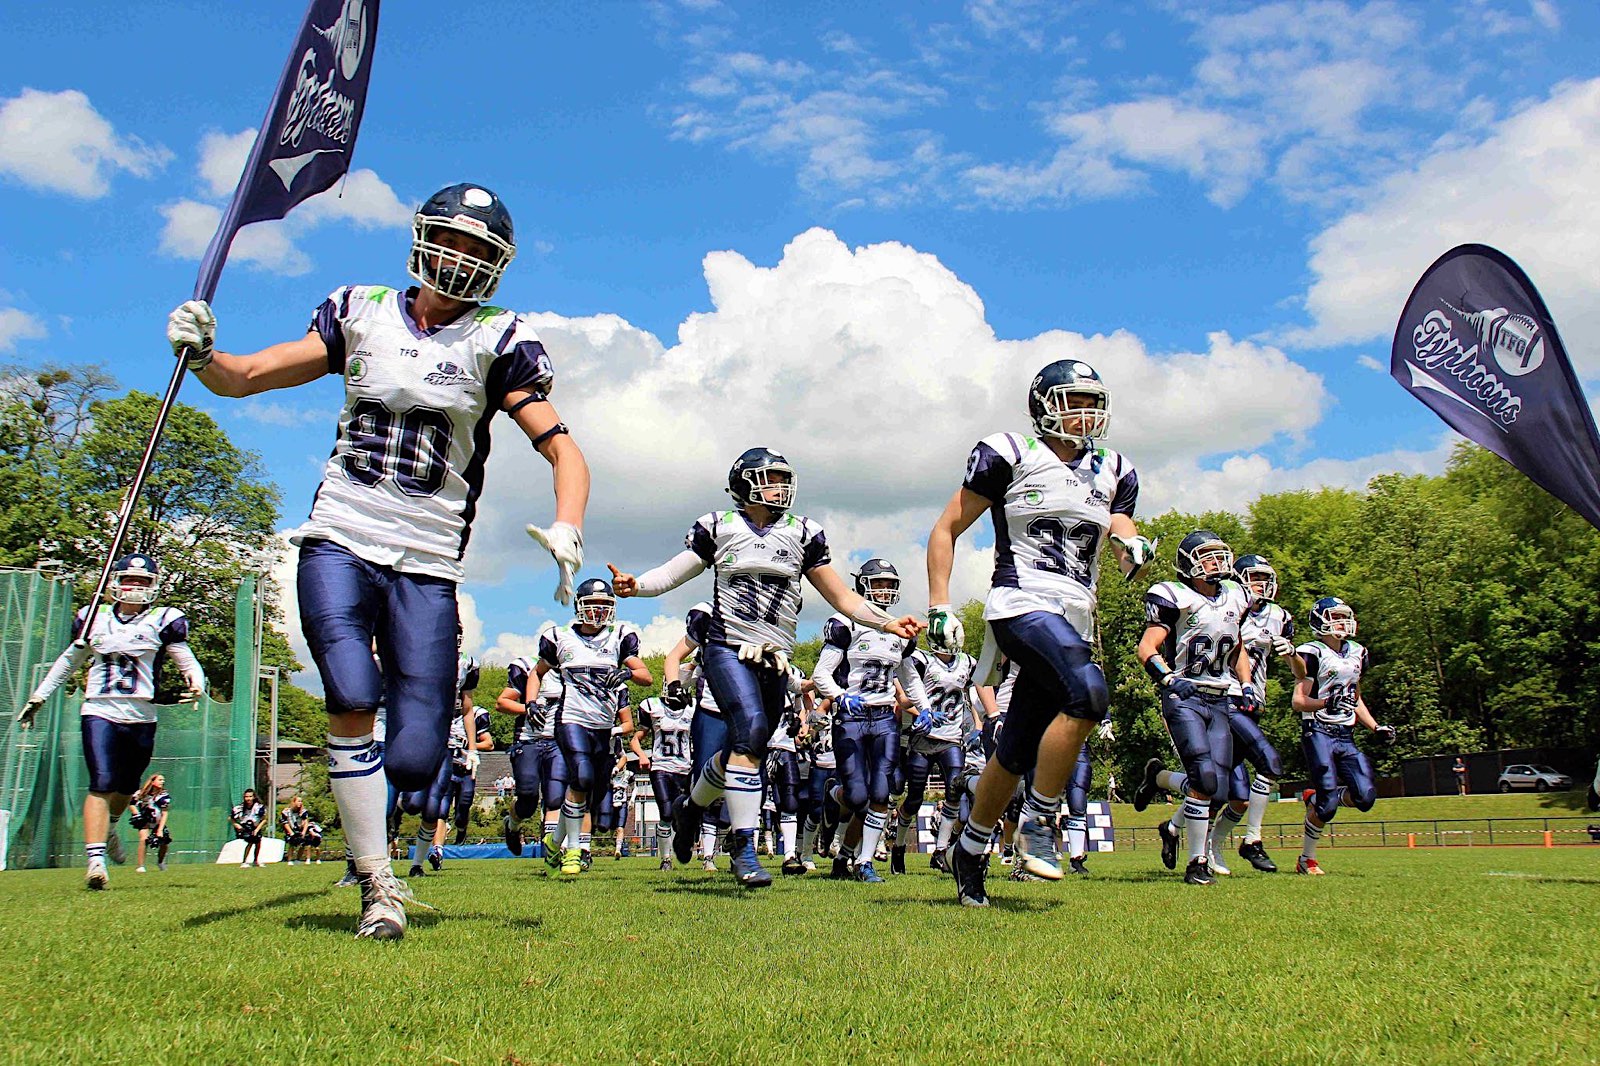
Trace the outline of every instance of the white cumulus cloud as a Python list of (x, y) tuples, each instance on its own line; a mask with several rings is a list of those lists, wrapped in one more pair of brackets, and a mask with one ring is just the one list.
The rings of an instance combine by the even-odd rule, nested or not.
[(18, 343), (45, 338), (48, 331), (44, 322), (36, 316), (16, 308), (0, 308), (0, 353), (9, 353), (15, 349)]
[(77, 90), (47, 92), (25, 87), (18, 96), (0, 100), (0, 174), (34, 189), (59, 193), (81, 199), (97, 199), (109, 193), (112, 176), (119, 171), (146, 178), (166, 165), (172, 154), (160, 145), (147, 145), (136, 137), (121, 134), (93, 106), (86, 94)]

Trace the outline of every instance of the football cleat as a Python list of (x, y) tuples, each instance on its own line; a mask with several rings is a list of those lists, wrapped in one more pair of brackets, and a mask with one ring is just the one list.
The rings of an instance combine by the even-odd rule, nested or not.
[(1310, 806), (1315, 796), (1315, 790), (1308, 788), (1303, 790), (1300, 795), (1301, 801), (1305, 805)]
[(1315, 876), (1323, 876), (1326, 872), (1321, 868), (1316, 859), (1302, 855), (1297, 858), (1296, 867), (1296, 873)]
[[(166, 861), (158, 861), (158, 871), (166, 872), (168, 865)], [(321, 860), (319, 859), (315, 861), (320, 864)]]
[(674, 868), (673, 861), (669, 858), (663, 858), (660, 863), (659, 869), (662, 871), (672, 871)]
[(419, 863), (413, 863), (408, 871), (407, 878), (419, 878), (425, 876), (425, 871), (423, 866)]
[(106, 854), (112, 863), (120, 865), (124, 864), (126, 860), (126, 851), (118, 833), (113, 829), (108, 835), (106, 841)]
[(1238, 850), (1239, 855), (1251, 864), (1255, 870), (1266, 873), (1277, 872), (1277, 865), (1267, 856), (1262, 841), (1242, 843)]
[(1030, 872), (1026, 867), (1019, 863), (1013, 866), (1008, 876), (1009, 880), (1021, 882), (1038, 882), (1043, 883), (1045, 879)]
[[(147, 868), (142, 865), (136, 868), (135, 873), (147, 873)], [(289, 865), (293, 865), (292, 861)]]
[(1141, 781), (1136, 788), (1132, 798), (1132, 804), (1136, 812), (1143, 812), (1160, 791), (1156, 781), (1156, 775), (1165, 767), (1159, 758), (1153, 758), (1146, 763)]
[(591, 850), (580, 848), (580, 859), (583, 870), (587, 871), (592, 867), (593, 861), (593, 855)]
[(1179, 834), (1170, 825), (1167, 821), (1163, 821), (1157, 826), (1161, 841), (1161, 860), (1164, 866), (1171, 871), (1175, 869), (1177, 853), (1179, 842)]
[(444, 858), (443, 854), (442, 847), (436, 845), (429, 848), (427, 855), (427, 860), (432, 869), (437, 873), (442, 867)]
[(1084, 857), (1074, 857), (1069, 860), (1069, 867), (1067, 872), (1074, 875), (1089, 875)]
[(815, 872), (817, 868), (817, 863), (811, 859), (805, 859), (802, 864), (804, 872), (809, 873)]
[(1016, 849), (1014, 845), (1002, 845), (1000, 860), (1002, 866), (1010, 866), (1015, 862)]
[(398, 940), (404, 936), (407, 922), (404, 904), (412, 900), (410, 892), (399, 882), (386, 865), (360, 881), (362, 908), (355, 934), (356, 938), (367, 938), (385, 940)]
[(1183, 879), (1186, 884), (1203, 885), (1210, 885), (1216, 883), (1206, 859), (1201, 858), (1190, 860)]
[(855, 873), (856, 881), (872, 884), (881, 884), (885, 881), (875, 870), (872, 862), (858, 864)]
[(107, 889), (109, 885), (109, 878), (107, 869), (104, 859), (99, 857), (88, 860), (85, 876), (85, 884), (88, 889), (98, 891)]
[(344, 875), (339, 881), (335, 882), (334, 887), (356, 887), (361, 885), (353, 862), (347, 861)]
[(560, 865), (560, 873), (564, 876), (577, 876), (584, 871), (581, 848), (566, 848), (562, 853)]
[(503, 820), (503, 826), (504, 840), (507, 848), (515, 856), (521, 856), (523, 849), (523, 839), (520, 822), (508, 813)]
[(892, 874), (906, 874), (905, 858), (906, 852), (906, 847), (897, 846), (893, 848), (890, 860), (890, 870)]
[(770, 886), (773, 880), (770, 874), (760, 864), (755, 845), (754, 836), (747, 831), (739, 834), (737, 844), (732, 853), (732, 872), (741, 885), (748, 888), (757, 888)]
[(673, 844), (673, 857), (681, 864), (687, 864), (693, 861), (695, 844), (699, 838), (702, 811), (685, 797), (676, 806), (673, 813), (673, 828), (675, 834)]
[(540, 840), (544, 854), (544, 860), (549, 868), (554, 870), (559, 868), (561, 861), (561, 850), (556, 841), (553, 833), (547, 831)]
[(800, 860), (797, 856), (790, 856), (784, 859), (781, 869), (782, 874), (790, 876), (802, 876), (807, 872), (805, 863)]
[(453, 840), (453, 846), (461, 846), (465, 844), (468, 833), (467, 827), (459, 827)]
[(834, 857), (830, 874), (830, 879), (839, 880), (848, 880), (853, 876), (851, 871), (849, 858), (842, 854)]
[(1210, 853), (1206, 861), (1212, 873), (1218, 876), (1231, 876), (1232, 871), (1225, 864), (1213, 848)]
[(1053, 881), (1062, 879), (1061, 858), (1054, 817), (1038, 818), (1024, 813), (1017, 829), (1017, 866), (1039, 879)]
[(989, 903), (986, 892), (985, 882), (988, 865), (988, 855), (974, 855), (958, 845), (949, 849), (950, 868), (956, 882), (958, 902), (964, 906), (977, 907), (987, 907)]
[(717, 871), (717, 867), (714, 859), (708, 857), (702, 861), (702, 868), (704, 872), (713, 873)]
[(929, 863), (930, 869), (940, 872), (946, 873), (950, 872), (947, 849), (941, 848), (932, 852)]

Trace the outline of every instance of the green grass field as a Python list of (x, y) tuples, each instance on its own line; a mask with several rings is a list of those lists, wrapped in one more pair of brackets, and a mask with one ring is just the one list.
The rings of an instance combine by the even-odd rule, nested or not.
[(409, 938), (395, 945), (352, 940), (356, 890), (330, 888), (340, 865), (252, 870), (191, 866), (143, 876), (115, 867), (111, 892), (88, 894), (75, 869), (0, 874), (0, 1057), (37, 1062), (831, 1062), (1575, 1062), (1600, 1060), (1600, 848), (1332, 851), (1325, 879), (1241, 872), (1211, 888), (1185, 887), (1147, 852), (1093, 857), (1094, 877), (1049, 885), (991, 881), (994, 907), (978, 912), (955, 906), (950, 881), (926, 870), (926, 856), (912, 856), (912, 872), (878, 887), (808, 878), (752, 894), (699, 870), (660, 874), (649, 859), (599, 860), (591, 873), (571, 883), (545, 877), (538, 861), (454, 861), (414, 886), (439, 912), (417, 911)]

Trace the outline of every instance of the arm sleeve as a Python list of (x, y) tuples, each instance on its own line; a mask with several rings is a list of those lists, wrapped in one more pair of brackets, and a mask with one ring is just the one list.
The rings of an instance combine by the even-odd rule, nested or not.
[[(638, 594), (643, 597), (655, 597), (672, 590), (704, 572), (708, 565), (705, 557), (696, 550), (686, 549), (661, 565), (638, 576)], [(697, 523), (696, 530), (701, 528)]]
[(1003, 502), (1013, 478), (1013, 464), (988, 443), (980, 441), (969, 454), (963, 487), (995, 503)]
[(75, 642), (62, 652), (32, 695), (38, 697), (47, 698), (51, 695), (86, 662), (90, 654), (90, 648)]
[(204, 670), (186, 642), (179, 642), (167, 646), (166, 650), (174, 663), (183, 675), (190, 688), (203, 691), (206, 681)]
[(816, 665), (811, 676), (819, 692), (826, 698), (833, 699), (843, 694), (844, 689), (835, 682), (835, 671), (843, 660), (844, 652), (842, 648), (832, 643), (824, 643)]
[(1175, 629), (1178, 621), (1179, 611), (1175, 602), (1167, 596), (1160, 586), (1156, 586), (1147, 593), (1145, 599), (1145, 613), (1147, 625), (1159, 625), (1171, 631)]
[(909, 656), (901, 660), (897, 668), (898, 679), (908, 698), (920, 709), (924, 709), (928, 706), (929, 700), (925, 685), (914, 659)]

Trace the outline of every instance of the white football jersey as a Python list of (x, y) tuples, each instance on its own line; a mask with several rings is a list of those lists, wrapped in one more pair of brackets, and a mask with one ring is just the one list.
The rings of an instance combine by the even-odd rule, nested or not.
[(944, 720), (927, 735), (929, 740), (944, 743), (960, 743), (973, 714), (971, 688), (977, 660), (964, 653), (957, 653), (948, 664), (942, 657), (925, 650), (917, 650), (913, 656), (913, 661), (922, 679), (929, 698), (930, 709), (936, 711)]
[[(456, 713), (451, 717), (448, 738), (448, 745), (452, 759), (463, 759), (468, 746), (467, 737), (462, 714)], [(474, 726), (477, 734), (488, 733), (490, 728), (489, 714), (485, 710), (477, 709), (474, 714)]]
[(343, 374), (346, 396), (335, 443), (307, 520), (292, 534), (292, 543), (321, 538), (340, 544), (367, 561), (403, 572), (439, 576), (458, 583), (490, 446), (490, 421), (510, 392), (525, 390), (544, 400), (554, 384), (550, 360), (530, 325), (515, 313), (493, 306), (471, 307), (446, 325), (420, 331), (409, 313), (410, 294), (381, 286), (355, 285), (337, 289), (317, 308), (311, 326), (328, 348), (328, 372)]
[(617, 690), (605, 682), (605, 676), (639, 653), (639, 632), (630, 622), (615, 622), (592, 635), (579, 634), (575, 623), (559, 626), (540, 638), (540, 659), (560, 671), (564, 687), (557, 714), (559, 724), (575, 724), (589, 728), (611, 730), (616, 723), (618, 713)]
[(1242, 635), (1251, 663), (1251, 677), (1258, 691), (1263, 693), (1269, 667), (1273, 658), (1273, 640), (1280, 637), (1292, 642), (1295, 632), (1294, 620), (1287, 610), (1275, 603), (1265, 602), (1245, 616), (1241, 628)]
[(80, 713), (124, 724), (156, 722), (156, 688), (162, 663), (169, 654), (192, 686), (204, 687), (204, 674), (187, 644), (188, 622), (182, 611), (171, 607), (149, 607), (132, 616), (119, 617), (113, 604), (101, 604), (87, 648), (76, 643), (88, 618), (88, 606), (78, 609), (72, 624), (73, 642), (57, 659), (35, 693), (49, 696), (88, 661), (89, 665)]
[(1040, 440), (1017, 433), (1000, 433), (982, 439), (969, 455), (964, 487), (990, 501), (995, 535), (995, 567), (983, 617), (989, 620), (1008, 618), (1038, 610), (1067, 615), (1087, 640), (1084, 617), (1092, 619), (1101, 555), (1112, 514), (1134, 515), (1138, 493), (1138, 476), (1132, 464), (1115, 451), (1100, 448), (1065, 463)]
[(801, 577), (811, 569), (832, 562), (824, 531), (815, 522), (794, 514), (781, 515), (769, 528), (757, 529), (741, 511), (729, 510), (702, 515), (686, 536), (686, 544), (715, 574), (707, 640), (723, 644), (772, 643), (789, 653), (793, 649), (802, 597)]
[(474, 657), (466, 656), (460, 656), (458, 660), (457, 691), (458, 700), (469, 693), (475, 692), (480, 680), (480, 665)]
[(1181, 581), (1165, 581), (1152, 586), (1145, 597), (1147, 623), (1166, 627), (1167, 635), (1163, 641), (1162, 654), (1173, 671), (1201, 687), (1217, 691), (1238, 691), (1237, 679), (1232, 670), (1232, 662), (1240, 646), (1242, 621), (1249, 610), (1250, 595), (1239, 583), (1224, 579), (1215, 597), (1207, 597)]
[[(1368, 649), (1353, 640), (1346, 640), (1341, 651), (1335, 651), (1320, 640), (1314, 640), (1297, 647), (1311, 682), (1309, 694), (1314, 698), (1330, 700), (1329, 705), (1322, 709), (1301, 715), (1302, 720), (1330, 726), (1352, 726), (1356, 722), (1354, 699), (1358, 697), (1360, 681), (1369, 664)], [(1343, 709), (1339, 705), (1343, 697), (1349, 697), (1349, 705)]]
[(677, 709), (668, 708), (659, 698), (652, 697), (642, 701), (637, 709), (641, 727), (650, 730), (652, 737), (651, 759), (652, 769), (672, 774), (688, 774), (691, 768), (690, 747), (690, 732), (694, 709), (691, 705)]
[(894, 683), (901, 664), (915, 653), (916, 641), (854, 623), (844, 615), (835, 612), (823, 623), (822, 638), (824, 647), (838, 648), (844, 655), (833, 671), (833, 681), (848, 693), (859, 696), (870, 707), (893, 707), (896, 702)]

